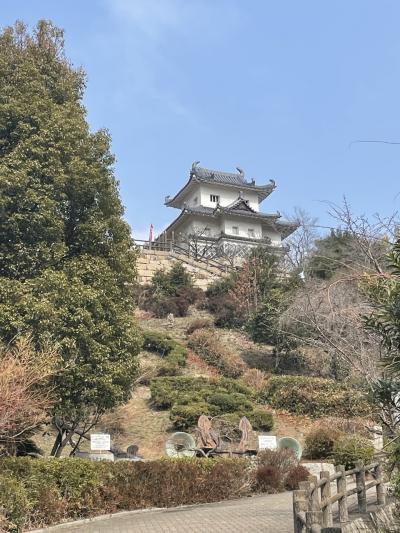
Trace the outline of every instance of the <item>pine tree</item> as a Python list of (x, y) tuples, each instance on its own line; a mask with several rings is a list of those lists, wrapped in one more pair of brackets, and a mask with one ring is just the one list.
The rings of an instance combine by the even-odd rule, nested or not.
[(85, 87), (85, 76), (82, 70), (73, 68), (65, 57), (63, 32), (48, 21), (40, 21), (32, 33), (20, 22), (4, 30), (0, 39), (0, 338), (8, 343), (22, 334), (30, 334), (38, 348), (50, 338), (58, 343), (64, 363), (55, 381), (59, 400), (52, 417), (59, 433), (53, 452), (58, 455), (74, 433), (86, 431), (104, 411), (128, 399), (136, 371), (136, 361), (140, 340), (133, 321), (132, 285), (135, 279), (136, 254), (128, 226), (123, 220), (123, 210), (112, 166), (114, 160), (110, 150), (110, 137), (106, 131), (90, 132), (82, 99)]

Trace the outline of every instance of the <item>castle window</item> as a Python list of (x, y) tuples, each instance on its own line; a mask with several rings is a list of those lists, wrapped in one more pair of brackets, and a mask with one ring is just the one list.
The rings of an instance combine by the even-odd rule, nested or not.
[(237, 226), (233, 226), (232, 229), (232, 234), (235, 235), (239, 235), (239, 228)]
[(255, 234), (254, 229), (248, 229), (248, 237), (250, 238), (254, 238), (255, 236)]
[(219, 203), (219, 195), (215, 195), (211, 194), (210, 197), (210, 202), (215, 203)]

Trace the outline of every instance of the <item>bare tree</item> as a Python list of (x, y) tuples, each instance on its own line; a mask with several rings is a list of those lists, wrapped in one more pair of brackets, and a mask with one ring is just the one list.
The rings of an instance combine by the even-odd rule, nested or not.
[(13, 348), (8, 347), (3, 349), (0, 357), (0, 453), (10, 454), (14, 453), (19, 444), (25, 440), (46, 420), (48, 410), (52, 404), (53, 398), (53, 393), (50, 383), (50, 379), (54, 374), (55, 365), (58, 359), (58, 355), (55, 347), (47, 347), (42, 352), (35, 351), (29, 339), (19, 339)]
[(293, 270), (303, 270), (306, 261), (315, 248), (315, 241), (319, 234), (317, 227), (317, 218), (313, 217), (303, 209), (298, 207), (295, 207), (293, 215), (284, 215), (291, 222), (298, 224), (298, 228), (285, 242), (289, 247), (289, 251), (286, 256), (286, 262), (289, 268)]

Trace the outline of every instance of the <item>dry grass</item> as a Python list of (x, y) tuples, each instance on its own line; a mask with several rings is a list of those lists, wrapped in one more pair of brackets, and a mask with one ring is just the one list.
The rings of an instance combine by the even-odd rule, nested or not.
[(150, 391), (148, 387), (142, 386), (138, 386), (135, 390), (130, 401), (126, 404), (107, 414), (102, 419), (98, 429), (112, 433), (114, 431), (112, 440), (114, 445), (126, 450), (127, 446), (134, 444), (139, 445), (139, 454), (146, 459), (153, 459), (161, 457), (164, 453), (165, 442), (169, 436), (168, 433), (172, 430), (168, 411), (156, 411), (151, 409), (149, 404), (150, 396)]

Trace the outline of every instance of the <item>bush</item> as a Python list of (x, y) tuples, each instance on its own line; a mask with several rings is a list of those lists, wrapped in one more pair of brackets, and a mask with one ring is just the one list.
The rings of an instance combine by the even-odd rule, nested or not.
[(194, 331), (201, 329), (211, 329), (213, 325), (211, 321), (209, 319), (203, 318), (197, 318), (192, 321), (188, 326), (186, 330), (187, 335), (191, 335)]
[(249, 492), (250, 484), (250, 475), (249, 462), (241, 459), (168, 459), (145, 462), (96, 462), (75, 458), (34, 460), (23, 458), (7, 459), (0, 460), (0, 505), (8, 522), (8, 531), (21, 531), (26, 528), (41, 527), (64, 520), (87, 517), (124, 510), (153, 507), (162, 507), (218, 501), (241, 496)]
[(212, 330), (197, 330), (190, 336), (188, 344), (199, 356), (203, 358), (205, 362), (219, 369), (224, 376), (229, 377), (238, 377), (242, 374), (246, 367), (245, 363), (242, 360), (236, 353), (228, 351), (218, 340)]
[(261, 391), (265, 387), (266, 383), (270, 376), (270, 375), (263, 371), (256, 368), (249, 368), (242, 374), (242, 379), (246, 385), (256, 390), (257, 391)]
[(355, 463), (357, 460), (361, 460), (366, 464), (371, 463), (374, 455), (374, 448), (371, 441), (363, 437), (355, 435), (348, 435), (342, 437), (335, 443), (333, 448), (332, 457), (336, 465), (344, 465), (347, 469), (351, 469), (355, 467)]
[(171, 408), (170, 416), (176, 429), (187, 429), (197, 424), (198, 417), (202, 414), (212, 416), (233, 415), (236, 426), (242, 416), (247, 416), (255, 429), (268, 430), (272, 428), (272, 415), (261, 409), (255, 409), (251, 400), (251, 390), (236, 380), (227, 378), (211, 379), (200, 377), (174, 376), (176, 377), (161, 377), (153, 379), (150, 385), (151, 395), (153, 405), (158, 408)]
[(237, 393), (243, 395), (244, 398), (251, 398), (252, 394), (250, 389), (236, 380), (227, 378), (211, 379), (204, 377), (174, 376), (176, 377), (161, 377), (153, 379), (150, 385), (151, 395), (153, 405), (158, 408), (169, 408), (176, 403), (187, 404), (199, 401), (206, 401), (207, 397), (217, 392), (224, 393)]
[(331, 457), (335, 443), (339, 440), (342, 435), (342, 433), (333, 427), (331, 428), (318, 428), (313, 429), (306, 435), (305, 442), (305, 448), (304, 452), (305, 456), (311, 459), (325, 459)]
[(208, 403), (214, 406), (216, 406), (221, 413), (228, 413), (236, 411), (249, 411), (253, 409), (252, 403), (243, 395), (239, 393), (230, 393), (217, 392), (212, 394), (206, 398)]
[(143, 349), (144, 348), (149, 351), (158, 353), (163, 359), (163, 364), (159, 371), (160, 375), (175, 375), (179, 373), (180, 368), (186, 365), (187, 352), (186, 348), (176, 341), (168, 337), (157, 332), (152, 332), (148, 331), (144, 333)]
[(186, 405), (178, 404), (173, 406), (170, 412), (170, 419), (172, 422), (175, 429), (185, 431), (197, 425), (198, 420), (201, 415), (214, 416), (218, 413), (218, 408), (214, 408), (205, 402), (198, 402)]
[(285, 484), (285, 488), (288, 490), (299, 490), (299, 482), (307, 481), (310, 475), (310, 473), (305, 467), (301, 465), (297, 465), (289, 471), (286, 477)]
[(20, 531), (25, 522), (26, 516), (29, 511), (29, 500), (27, 491), (21, 482), (16, 478), (6, 475), (0, 475), (0, 511), (3, 515), (6, 521), (3, 526), (5, 531), (14, 531), (12, 530)]
[(258, 467), (256, 473), (257, 489), (263, 492), (273, 493), (282, 491), (283, 487), (283, 481), (280, 470), (276, 466), (268, 465)]
[(361, 416), (366, 415), (370, 412), (371, 408), (363, 392), (333, 380), (303, 376), (272, 376), (260, 393), (260, 399), (277, 409), (284, 409), (292, 413), (300, 415), (308, 415), (316, 418), (332, 414), (338, 416), (349, 417), (357, 415)]
[(266, 432), (272, 430), (273, 426), (273, 417), (271, 413), (260, 408), (256, 408), (251, 412), (247, 416), (254, 430)]
[(281, 450), (265, 450), (259, 453), (257, 457), (256, 484), (256, 489), (265, 492), (277, 492), (283, 490), (287, 477), (291, 471), (298, 466), (298, 461), (292, 450), (285, 449)]
[(154, 314), (157, 318), (164, 318), (169, 314), (180, 317), (186, 316), (190, 305), (196, 302), (203, 294), (201, 289), (194, 287), (191, 275), (185, 269), (181, 263), (177, 263), (168, 271), (160, 270), (156, 271), (152, 279), (152, 283), (143, 288), (137, 289), (138, 293), (136, 297), (139, 307)]

